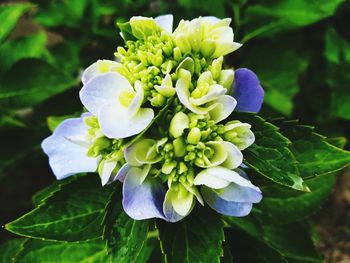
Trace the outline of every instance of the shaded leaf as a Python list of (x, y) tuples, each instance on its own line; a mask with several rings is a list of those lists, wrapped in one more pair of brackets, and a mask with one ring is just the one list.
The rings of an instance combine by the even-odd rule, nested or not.
[(167, 262), (179, 262), (183, 263), (202, 262), (212, 263), (221, 261), (219, 259), (223, 252), (221, 246), (224, 238), (223, 229), (223, 224), (219, 215), (213, 211), (208, 209), (196, 207), (189, 216), (177, 223), (170, 223), (163, 221), (157, 221), (157, 226), (159, 229), (159, 235), (161, 247)]
[(24, 60), (17, 62), (4, 77), (0, 86), (0, 101), (2, 105), (11, 108), (18, 108), (32, 106), (37, 104), (72, 87), (74, 85), (79, 81), (74, 79), (50, 65), (44, 61), (35, 59), (31, 59), (29, 60)]

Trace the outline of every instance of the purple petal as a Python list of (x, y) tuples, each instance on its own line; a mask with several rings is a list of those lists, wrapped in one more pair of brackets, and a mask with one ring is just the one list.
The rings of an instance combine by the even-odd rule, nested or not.
[(258, 78), (254, 72), (246, 68), (241, 68), (235, 71), (235, 78), (234, 83), (233, 96), (237, 101), (237, 105), (235, 109), (238, 111), (249, 112), (255, 112), (255, 113), (259, 112), (263, 102), (264, 96), (264, 91), (261, 86)]
[(256, 203), (260, 202), (262, 198), (262, 194), (259, 188), (254, 186), (250, 187), (243, 187), (237, 184), (231, 183), (230, 185), (221, 190), (217, 191), (218, 196), (223, 199), (227, 201), (238, 202), (247, 202)]
[(92, 172), (96, 171), (99, 159), (89, 157), (86, 155), (88, 148), (88, 144), (84, 139), (86, 135), (87, 128), (83, 122), (84, 115), (80, 118), (68, 119), (62, 122), (56, 129), (53, 134), (44, 140), (41, 145), (43, 150), (49, 157), (49, 163), (57, 179), (62, 179), (77, 173), (88, 172)]
[(136, 167), (132, 167), (128, 172), (125, 178), (123, 186), (123, 199), (122, 203), (125, 211), (130, 217), (136, 220), (139, 220), (151, 218), (160, 218), (165, 219), (162, 209), (165, 193), (164, 189), (160, 183), (155, 179), (148, 176), (143, 180), (143, 169)]
[(216, 211), (222, 214), (230, 216), (242, 217), (248, 215), (250, 212), (252, 208), (252, 203), (246, 202), (239, 202), (227, 201), (219, 197), (217, 193), (210, 188), (206, 187), (207, 186), (202, 186), (201, 192), (202, 192), (203, 197), (210, 207)]

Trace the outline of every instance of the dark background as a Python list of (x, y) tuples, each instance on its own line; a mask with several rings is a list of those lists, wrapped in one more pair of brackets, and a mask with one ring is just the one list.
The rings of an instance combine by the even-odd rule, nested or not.
[[(180, 19), (191, 19), (199, 16), (212, 15), (222, 18), (231, 17), (236, 41), (244, 44), (239, 50), (228, 56), (226, 66), (248, 67), (257, 73), (266, 92), (265, 103), (261, 112), (264, 117), (282, 116), (315, 126), (317, 131), (327, 136), (350, 138), (350, 1), (332, 0), (311, 1), (273, 0), (264, 1), (192, 0), (165, 1), (127, 0), (113, 1), (107, 0), (32, 1), (33, 5), (21, 18), (9, 37), (0, 47), (0, 92), (7, 84), (31, 86), (26, 80), (33, 79), (45, 88), (58, 91), (44, 99), (38, 99), (39, 95), (28, 95), (22, 101), (0, 100), (0, 225), (4, 224), (20, 216), (32, 208), (31, 196), (55, 180), (48, 166), (47, 158), (41, 152), (39, 144), (50, 133), (46, 123), (47, 117), (66, 115), (81, 111), (78, 95), (80, 86), (79, 75), (84, 68), (100, 58), (111, 59), (117, 46), (123, 43), (117, 31), (116, 21), (126, 21), (133, 15), (154, 16), (169, 13), (174, 14), (175, 26)], [(337, 184), (331, 196), (320, 212), (314, 216), (321, 239), (318, 245), (319, 250), (325, 257), (327, 262), (350, 262), (350, 170), (346, 169), (339, 173)], [(61, 79), (64, 89), (51, 79), (45, 67), (31, 68), (39, 64), (38, 60), (49, 65), (72, 81)], [(41, 33), (43, 40), (40, 45), (34, 42), (31, 47), (36, 46), (36, 51), (15, 42)], [(15, 236), (1, 229), (0, 243)]]

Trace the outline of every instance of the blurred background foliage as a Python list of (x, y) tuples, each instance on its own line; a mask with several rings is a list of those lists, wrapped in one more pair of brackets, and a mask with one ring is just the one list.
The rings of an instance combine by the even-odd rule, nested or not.
[[(1, 225), (13, 219), (31, 207), (30, 198), (32, 194), (52, 182), (54, 178), (48, 167), (47, 161), (40, 149), (40, 141), (50, 133), (47, 124), (54, 125), (57, 116), (70, 115), (82, 110), (78, 95), (81, 86), (79, 78), (83, 69), (98, 59), (113, 59), (116, 46), (124, 45), (116, 27), (116, 21), (126, 21), (133, 15), (154, 16), (171, 12), (175, 16), (175, 26), (179, 20), (209, 15), (220, 17), (231, 17), (235, 35), (235, 40), (244, 44), (239, 50), (230, 55), (226, 62), (228, 67), (248, 67), (257, 73), (266, 92), (265, 101), (261, 114), (265, 117), (275, 117), (282, 116), (293, 119), (299, 119), (302, 123), (314, 125), (320, 133), (330, 137), (350, 137), (350, 1), (340, 0), (200, 0), (153, 0), (117, 0), (33, 0), (29, 1), (8, 1), (0, 4), (0, 129), (1, 139), (0, 143)], [(2, 241), (9, 238), (10, 234), (1, 233)]]

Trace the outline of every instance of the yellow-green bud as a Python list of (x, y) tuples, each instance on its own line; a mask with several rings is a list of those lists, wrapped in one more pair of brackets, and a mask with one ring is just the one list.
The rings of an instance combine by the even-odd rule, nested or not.
[(178, 137), (180, 138), (176, 138), (173, 142), (174, 150), (174, 155), (177, 157), (182, 157), (186, 155), (186, 144), (183, 138), (182, 137)]
[(195, 127), (193, 128), (192, 128), (188, 134), (187, 138), (187, 142), (191, 144), (195, 144), (195, 145), (200, 141), (201, 137), (201, 132), (199, 128)]

